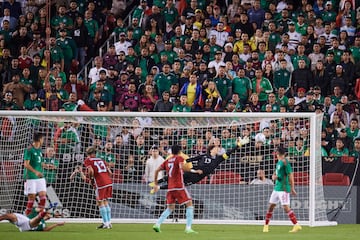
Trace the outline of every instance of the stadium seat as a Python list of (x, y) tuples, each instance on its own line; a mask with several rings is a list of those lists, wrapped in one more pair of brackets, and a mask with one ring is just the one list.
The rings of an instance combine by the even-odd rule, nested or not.
[(350, 185), (350, 180), (349, 176), (345, 175), (342, 173), (325, 173), (323, 176), (323, 185), (342, 186), (346, 186)]
[(116, 169), (112, 170), (113, 174), (112, 177), (113, 183), (123, 183), (123, 176), (120, 169)]
[(294, 177), (294, 181), (295, 185), (309, 185), (309, 174), (306, 172), (293, 172)]
[(241, 175), (237, 173), (230, 171), (217, 171), (211, 176), (210, 180), (210, 184), (240, 184), (242, 179)]

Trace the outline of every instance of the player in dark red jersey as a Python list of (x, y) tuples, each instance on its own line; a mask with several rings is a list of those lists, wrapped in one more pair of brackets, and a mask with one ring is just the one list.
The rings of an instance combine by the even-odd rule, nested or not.
[(157, 221), (155, 225), (153, 225), (153, 230), (157, 232), (161, 232), (160, 227), (161, 223), (168, 217), (175, 208), (176, 201), (179, 205), (186, 204), (186, 226), (185, 233), (197, 233), (191, 228), (193, 217), (193, 213), (194, 211), (192, 203), (192, 199), (190, 195), (185, 186), (183, 179), (183, 170), (184, 158), (179, 155), (180, 151), (180, 146), (176, 145), (171, 147), (172, 154), (173, 156), (164, 161), (161, 165), (155, 172), (154, 181), (155, 185), (154, 189), (158, 190), (157, 183), (159, 171), (166, 170), (168, 177), (168, 191), (166, 196), (167, 208), (161, 215)]
[(104, 160), (96, 157), (96, 147), (89, 147), (86, 151), (87, 157), (84, 161), (84, 164), (88, 172), (90, 180), (93, 180), (96, 194), (96, 199), (100, 212), (103, 222), (97, 229), (108, 229), (112, 228), (111, 221), (111, 209), (108, 203), (108, 199), (112, 197), (112, 181), (110, 176), (111, 172), (109, 168)]

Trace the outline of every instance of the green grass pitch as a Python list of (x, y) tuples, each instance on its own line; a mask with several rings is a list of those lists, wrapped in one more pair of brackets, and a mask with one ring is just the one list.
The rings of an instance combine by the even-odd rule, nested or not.
[(184, 233), (184, 224), (166, 224), (161, 225), (162, 233), (155, 233), (152, 229), (152, 224), (113, 224), (113, 229), (96, 230), (97, 224), (75, 224), (69, 223), (62, 227), (59, 227), (50, 232), (18, 232), (17, 228), (11, 224), (3, 223), (0, 226), (0, 239), (5, 240), (93, 240), (181, 240), (185, 239), (208, 240), (251, 240), (255, 239), (296, 240), (332, 240), (359, 239), (360, 233), (360, 225), (352, 224), (344, 224), (336, 226), (326, 227), (304, 227), (299, 233), (288, 233), (292, 226), (270, 226), (270, 233), (262, 233), (262, 226), (246, 225), (193, 225), (194, 230), (198, 231), (198, 234), (188, 235)]

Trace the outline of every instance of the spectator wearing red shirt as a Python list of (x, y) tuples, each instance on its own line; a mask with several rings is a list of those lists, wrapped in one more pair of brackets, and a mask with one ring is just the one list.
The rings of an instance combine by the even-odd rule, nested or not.
[(64, 85), (64, 89), (70, 94), (70, 93), (75, 92), (77, 95), (78, 99), (80, 99), (84, 100), (87, 93), (89, 89), (88, 88), (84, 82), (78, 79), (76, 74), (72, 73), (71, 73), (69, 77), (69, 82)]

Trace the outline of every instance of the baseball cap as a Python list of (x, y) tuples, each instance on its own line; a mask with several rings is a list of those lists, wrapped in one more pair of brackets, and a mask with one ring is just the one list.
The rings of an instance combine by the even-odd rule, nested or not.
[(98, 107), (105, 107), (106, 105), (104, 101), (100, 101), (99, 103), (98, 101)]
[(226, 43), (224, 47), (226, 48), (227, 47), (232, 47), (233, 49), (233, 44), (231, 43)]
[(288, 25), (294, 25), (296, 24), (292, 21), (288, 22)]
[(314, 86), (314, 88), (312, 89), (317, 90), (321, 90), (320, 86)]
[(327, 1), (325, 5), (332, 5), (332, 2), (331, 1)]
[(118, 35), (122, 36), (126, 36), (126, 33), (124, 32), (122, 32)]
[(106, 70), (103, 69), (99, 71), (99, 74), (101, 74), (105, 73), (106, 75)]
[(222, 54), (222, 51), (216, 51), (215, 54), (217, 55), (218, 54)]
[(30, 94), (33, 94), (38, 92), (34, 89), (31, 89), (30, 92)]
[(298, 87), (297, 92), (301, 92), (305, 93), (306, 91), (306, 89), (304, 88), (299, 88)]

